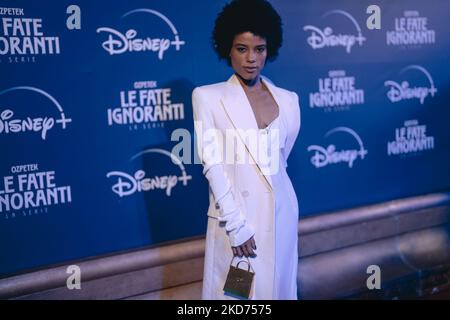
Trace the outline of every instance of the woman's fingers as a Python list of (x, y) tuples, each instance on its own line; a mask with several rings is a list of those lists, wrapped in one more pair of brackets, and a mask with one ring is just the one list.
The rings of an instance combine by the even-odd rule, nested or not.
[(244, 248), (244, 252), (246, 257), (254, 257), (255, 255), (255, 254), (252, 247), (252, 243), (251, 241), (247, 241), (243, 246)]
[(253, 257), (255, 254), (253, 250), (251, 242), (250, 241), (247, 245), (247, 250), (248, 252), (250, 257)]
[(247, 245), (245, 242), (241, 247), (242, 247), (242, 250), (245, 257), (248, 257), (249, 255), (249, 254), (248, 250)]
[(256, 249), (256, 243), (253, 237), (251, 239), (252, 247), (255, 251)]
[(256, 256), (256, 253), (252, 250), (256, 250), (256, 243), (253, 237), (251, 238), (241, 245), (236, 247), (232, 247), (233, 255), (236, 256), (242, 257), (243, 256), (248, 257), (252, 257)]
[(240, 246), (238, 246), (237, 248), (236, 246), (236, 251), (238, 256), (241, 257), (242, 257), (242, 253), (243, 254)]

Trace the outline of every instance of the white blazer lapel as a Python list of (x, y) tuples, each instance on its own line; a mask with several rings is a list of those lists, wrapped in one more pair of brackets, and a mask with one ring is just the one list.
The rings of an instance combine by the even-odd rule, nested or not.
[[(268, 184), (270, 190), (272, 190), (272, 182), (270, 176), (265, 174), (261, 168), (259, 158), (257, 155), (257, 143), (250, 143), (243, 134), (245, 132), (254, 132), (256, 135), (259, 129), (251, 106), (245, 93), (235, 74), (233, 74), (228, 80), (226, 89), (222, 99), (222, 103), (225, 111), (245, 146), (247, 151), (255, 163), (259, 171), (264, 177)], [(279, 105), (279, 101), (273, 92), (273, 86), (269, 89), (276, 100)], [(268, 83), (263, 79), (265, 84)], [(281, 112), (281, 106), (280, 108), (280, 114)]]

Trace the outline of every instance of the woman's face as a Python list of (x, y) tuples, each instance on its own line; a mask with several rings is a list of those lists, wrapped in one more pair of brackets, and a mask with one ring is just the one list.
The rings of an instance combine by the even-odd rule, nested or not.
[(265, 39), (250, 32), (245, 32), (235, 36), (233, 42), (230, 53), (231, 65), (236, 73), (246, 80), (253, 80), (259, 76), (264, 66), (267, 55), (267, 45)]

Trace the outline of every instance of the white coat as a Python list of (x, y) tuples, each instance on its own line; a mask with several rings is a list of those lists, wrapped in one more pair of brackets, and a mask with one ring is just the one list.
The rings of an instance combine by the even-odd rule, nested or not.
[[(257, 256), (249, 259), (255, 274), (250, 299), (273, 299), (274, 270), (275, 266), (274, 199), (270, 175), (265, 175), (259, 162), (255, 147), (243, 134), (246, 130), (258, 130), (256, 119), (247, 97), (236, 75), (233, 74), (227, 81), (195, 88), (192, 94), (192, 100), (197, 151), (203, 165), (203, 171), (209, 182), (209, 200), (208, 217), (202, 299), (233, 299), (224, 294), (223, 288), (233, 255), (231, 246), (240, 245), (254, 235)], [(280, 121), (284, 121), (287, 129), (287, 137), (285, 147), (282, 152), (286, 161), (291, 151), (300, 129), (300, 108), (297, 94), (275, 86), (266, 77), (261, 76), (262, 80), (271, 93), (279, 108)], [(236, 143), (224, 151), (224, 139), (220, 141), (219, 136), (225, 137), (226, 132), (233, 132), (237, 135)], [(289, 194), (290, 200), (297, 202), (295, 194)], [(215, 135), (207, 134), (208, 129), (214, 129)], [(225, 194), (229, 195), (227, 202), (218, 199), (226, 199)], [(242, 159), (250, 159), (244, 163), (238, 161)], [(216, 158), (219, 154), (224, 158)]]

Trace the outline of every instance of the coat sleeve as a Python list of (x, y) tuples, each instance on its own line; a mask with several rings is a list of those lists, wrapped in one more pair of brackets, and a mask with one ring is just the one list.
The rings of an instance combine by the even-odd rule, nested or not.
[(287, 160), (291, 152), (299, 133), (301, 125), (301, 115), (300, 111), (299, 98), (296, 92), (291, 92), (292, 94), (292, 110), (291, 108), (293, 115), (293, 126), (290, 126), (288, 133), (285, 150), (284, 157), (287, 162)]
[(252, 237), (255, 233), (252, 227), (246, 222), (244, 214), (236, 203), (232, 191), (230, 182), (224, 169), (222, 146), (219, 139), (223, 138), (220, 131), (215, 126), (213, 114), (211, 106), (208, 102), (207, 95), (199, 88), (195, 88), (192, 94), (192, 101), (195, 133), (197, 145), (198, 154), (203, 166), (203, 173), (207, 179), (215, 200), (215, 204), (219, 211), (218, 220), (225, 222), (225, 228), (229, 237), (231, 246), (238, 246), (242, 244)]

